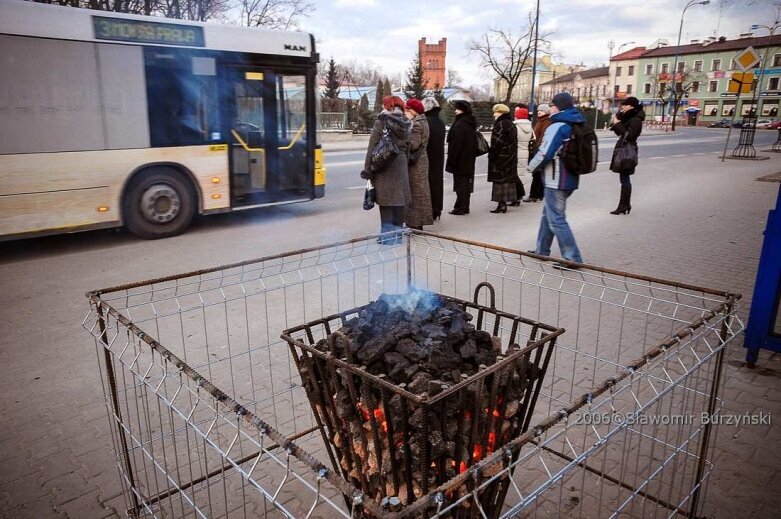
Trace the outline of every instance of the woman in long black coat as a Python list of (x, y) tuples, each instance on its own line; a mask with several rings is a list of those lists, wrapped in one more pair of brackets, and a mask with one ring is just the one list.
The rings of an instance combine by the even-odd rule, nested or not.
[(518, 202), (518, 195), (516, 190), (517, 168), (517, 145), (518, 139), (517, 132), (508, 107), (503, 104), (496, 104), (493, 108), (495, 120), (492, 132), (490, 148), (488, 155), (488, 181), (493, 183), (491, 199), (499, 204), (491, 213), (507, 213), (507, 203)]
[(441, 109), (437, 101), (432, 97), (428, 97), (422, 100), (429, 127), (429, 138), (427, 146), (429, 186), (430, 190), (433, 216), (434, 220), (440, 219), (443, 208), (443, 179), (445, 156), (444, 150), (446, 134), (445, 124), (439, 115)]
[(454, 215), (462, 215), (469, 214), (470, 200), (474, 185), (475, 165), (477, 154), (477, 122), (472, 112), (471, 104), (465, 101), (454, 101), (456, 117), (447, 135), (448, 151), (445, 166), (445, 170), (453, 175), (453, 188), (457, 196), (454, 208), (448, 213)]
[[(620, 110), (614, 119), (610, 129), (616, 133), (619, 137), (613, 152), (613, 158), (620, 147), (625, 146), (633, 147), (637, 153), (637, 140), (642, 131), (642, 125), (645, 118), (645, 113), (636, 97), (628, 97), (621, 103)], [(635, 171), (635, 167), (628, 169), (619, 169), (611, 159), (611, 170), (620, 174), (621, 192), (618, 207), (611, 214), (617, 215), (630, 213), (632, 188), (630, 177)]]

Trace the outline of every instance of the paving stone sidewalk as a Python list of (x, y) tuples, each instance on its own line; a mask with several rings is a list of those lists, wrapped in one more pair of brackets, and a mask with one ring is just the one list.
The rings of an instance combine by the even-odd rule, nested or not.
[[(201, 244), (203, 255), (184, 255), (175, 247), (139, 241), (122, 233), (63, 237), (25, 242), (22, 251), (8, 245), (0, 254), (0, 364), (3, 368), (0, 382), (0, 518), (98, 518), (122, 516), (126, 508), (112, 454), (111, 443), (94, 346), (80, 324), (88, 309), (83, 293), (89, 289), (233, 262), (296, 248), (310, 228), (321, 228), (324, 214), (303, 205), (289, 210), (302, 234), (280, 235), (286, 222), (258, 220), (237, 240), (242, 221), (216, 229), (205, 228), (172, 240), (183, 245)], [(607, 216), (617, 199), (618, 181), (607, 172), (588, 179), (569, 201), (568, 213), (587, 262), (621, 270), (743, 293), (741, 319), (747, 316), (767, 213), (774, 204), (778, 185), (756, 182), (754, 178), (781, 170), (781, 155), (762, 162), (718, 161), (716, 154), (644, 163), (634, 179), (633, 212), (628, 216)], [(715, 470), (707, 493), (712, 517), (777, 517), (781, 506), (781, 495), (774, 486), (781, 476), (781, 357), (762, 352), (757, 369), (748, 369), (743, 362), (745, 350), (737, 344), (729, 350), (723, 392), (727, 413), (771, 412), (772, 426), (722, 427), (714, 447)], [(472, 218), (445, 218), (430, 229), (435, 232), (522, 249), (531, 248), (539, 220), (539, 204), (526, 204), (505, 215), (490, 215), (489, 184), (481, 182), (475, 193)], [(349, 233), (359, 236), (375, 232), (376, 222), (357, 215), (352, 207), (326, 214), (333, 221), (355, 222)], [(328, 234), (307, 239), (307, 247), (334, 241)], [(446, 205), (453, 202), (447, 185)], [(281, 236), (277, 242), (266, 236)]]

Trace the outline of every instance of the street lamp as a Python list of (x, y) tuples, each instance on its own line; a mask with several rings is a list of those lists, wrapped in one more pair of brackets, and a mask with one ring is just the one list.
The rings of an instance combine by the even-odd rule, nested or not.
[[(613, 88), (613, 92), (610, 109), (612, 114), (613, 113), (616, 97), (617, 90), (616, 88), (617, 84), (614, 80)], [(623, 47), (634, 44), (637, 42), (631, 41), (630, 42), (626, 42), (620, 45), (619, 46), (616, 55), (620, 55)], [(613, 40), (611, 40), (608, 45), (609, 49), (612, 51)], [(612, 60), (612, 54), (611, 57)]]
[(695, 5), (708, 5), (711, 0), (689, 0), (683, 9), (680, 21), (679, 30), (674, 61), (670, 91), (670, 111), (674, 120), (675, 114), (675, 92), (676, 84), (677, 68), (684, 17), (687, 9)]

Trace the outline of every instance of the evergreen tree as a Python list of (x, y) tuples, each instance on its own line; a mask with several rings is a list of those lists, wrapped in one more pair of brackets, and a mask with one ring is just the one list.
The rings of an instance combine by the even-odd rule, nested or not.
[(392, 88), (389, 79), (385, 77), (383, 85), (383, 91), (385, 96), (393, 95), (392, 94)]
[(436, 83), (433, 90), (430, 94), (433, 98), (434, 97), (440, 106), (441, 107), (445, 106), (447, 102), (445, 97), (444, 92), (439, 83)]
[(326, 73), (325, 83), (326, 89), (323, 95), (325, 98), (332, 99), (337, 99), (339, 95), (341, 83), (338, 77), (337, 69), (333, 58), (331, 58), (328, 64), (328, 69)]
[(389, 91), (387, 94), (384, 89), (384, 84), (382, 78), (380, 78), (377, 83), (375, 101), (374, 106), (374, 110), (378, 112), (382, 109), (382, 99), (385, 95), (389, 95)]
[(409, 98), (422, 99), (426, 89), (426, 84), (424, 80), (424, 73), (422, 63), (420, 57), (420, 53), (418, 53), (412, 63), (407, 73), (407, 83), (404, 89), (405, 95)]

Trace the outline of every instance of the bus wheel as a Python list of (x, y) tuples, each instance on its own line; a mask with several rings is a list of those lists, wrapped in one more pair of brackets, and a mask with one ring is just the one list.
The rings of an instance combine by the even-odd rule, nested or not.
[(196, 211), (196, 202), (194, 189), (179, 173), (167, 168), (151, 168), (140, 173), (132, 179), (123, 201), (123, 213), (126, 227), (134, 234), (145, 239), (154, 239), (168, 237), (180, 234), (188, 227)]

